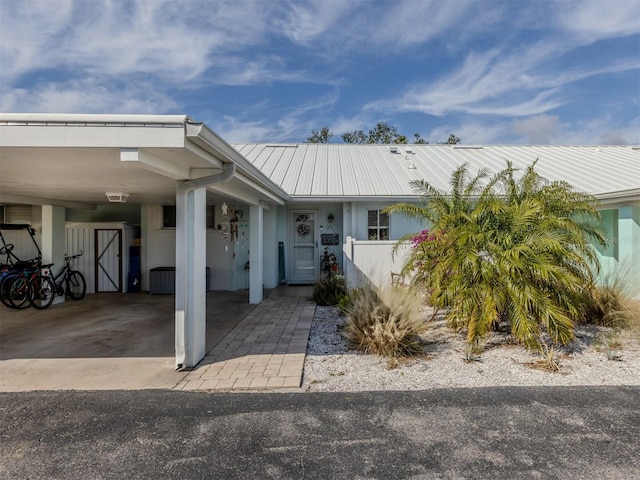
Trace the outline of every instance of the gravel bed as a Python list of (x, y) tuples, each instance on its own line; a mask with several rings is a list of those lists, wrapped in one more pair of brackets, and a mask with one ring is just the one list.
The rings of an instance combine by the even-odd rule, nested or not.
[(556, 372), (534, 368), (526, 364), (541, 360), (542, 356), (527, 351), (513, 342), (508, 333), (495, 333), (488, 338), (485, 350), (477, 360), (465, 361), (466, 346), (463, 336), (452, 331), (446, 327), (444, 320), (436, 318), (422, 338), (425, 343), (425, 354), (402, 362), (394, 368), (390, 368), (385, 358), (365, 354), (350, 348), (339, 330), (345, 321), (336, 308), (318, 306), (312, 323), (304, 369), (303, 388), (310, 391), (347, 391), (414, 390), (449, 387), (517, 386), (620, 385), (640, 385), (640, 341), (628, 332), (618, 336), (621, 344), (614, 349), (603, 346), (603, 339), (614, 333), (608, 329), (593, 327), (581, 327), (576, 330), (576, 338), (572, 345), (557, 352), (560, 370)]

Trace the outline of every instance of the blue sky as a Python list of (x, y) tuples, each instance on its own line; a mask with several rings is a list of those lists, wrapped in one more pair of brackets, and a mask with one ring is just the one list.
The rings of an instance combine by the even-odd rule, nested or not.
[(417, 132), (432, 142), (443, 141), (453, 131), (467, 144), (640, 144), (640, 0), (531, 1), (457, 0), (360, 1), (314, 0), (182, 0), (0, 0), (0, 112), (187, 114), (196, 121), (203, 121), (230, 142), (303, 142), (312, 130), (327, 125), (336, 134), (357, 129), (369, 130), (377, 121), (387, 121), (408, 137)]

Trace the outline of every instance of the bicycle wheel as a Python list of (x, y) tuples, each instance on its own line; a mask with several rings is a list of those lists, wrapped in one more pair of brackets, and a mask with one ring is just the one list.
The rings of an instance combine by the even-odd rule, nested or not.
[(37, 309), (46, 309), (52, 304), (56, 293), (54, 282), (48, 277), (39, 275), (30, 282), (29, 295), (29, 301), (32, 306)]
[(11, 285), (20, 274), (21, 273), (15, 272), (11, 272), (3, 277), (0, 283), (0, 301), (6, 306), (10, 308), (15, 308), (11, 303), (10, 299), (10, 295)]
[(71, 298), (75, 300), (79, 300), (83, 298), (85, 294), (86, 290), (86, 283), (84, 278), (81, 272), (77, 271), (71, 271), (68, 275), (66, 283), (66, 292)]
[(9, 301), (13, 308), (19, 309), (26, 308), (30, 305), (29, 300), (29, 280), (26, 276), (18, 275), (14, 279), (10, 286), (9, 293)]

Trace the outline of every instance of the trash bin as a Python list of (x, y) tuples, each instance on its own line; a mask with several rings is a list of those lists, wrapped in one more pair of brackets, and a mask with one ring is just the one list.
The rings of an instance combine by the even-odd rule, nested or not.
[[(150, 294), (175, 294), (175, 267), (156, 267), (150, 270)], [(206, 267), (206, 275), (205, 282), (207, 291), (209, 290), (210, 282), (210, 271), (209, 267)]]

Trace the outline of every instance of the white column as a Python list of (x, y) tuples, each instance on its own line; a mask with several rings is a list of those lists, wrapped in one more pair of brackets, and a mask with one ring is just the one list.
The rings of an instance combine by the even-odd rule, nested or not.
[(175, 339), (177, 368), (190, 368), (196, 366), (206, 353), (206, 225), (206, 188), (199, 188), (194, 190), (178, 191), (176, 198), (176, 297), (175, 318), (176, 330)]
[(264, 213), (262, 205), (250, 206), (250, 222), (249, 226), (250, 234), (250, 271), (249, 294), (249, 304), (258, 304), (262, 302), (263, 298), (263, 249), (264, 227), (264, 221), (263, 217)]
[[(44, 264), (54, 263), (53, 269), (53, 273), (57, 274), (64, 265), (64, 259), (66, 247), (65, 222), (65, 207), (42, 205), (42, 233), (41, 240), (42, 262)], [(55, 295), (53, 304), (63, 303), (66, 297)]]
[(278, 285), (279, 263), (277, 229), (277, 207), (273, 207), (264, 210), (263, 247), (263, 253), (264, 287), (268, 289), (276, 288)]

